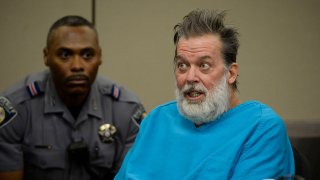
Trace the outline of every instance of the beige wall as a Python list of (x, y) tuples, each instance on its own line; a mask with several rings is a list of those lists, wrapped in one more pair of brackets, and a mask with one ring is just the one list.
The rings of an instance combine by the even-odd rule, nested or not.
[[(320, 10), (320, 1), (316, 0), (267, 0), (174, 0), (96, 0), (96, 21), (103, 53), (103, 64), (99, 73), (108, 76), (134, 91), (138, 95), (149, 111), (158, 104), (174, 99), (174, 81), (172, 63), (174, 48), (172, 40), (173, 33), (172, 28), (185, 15), (194, 8), (211, 8), (228, 10), (226, 21), (237, 27), (241, 35), (238, 62), (240, 66), (240, 96), (243, 101), (250, 99), (257, 99), (273, 107), (287, 121), (302, 120), (320, 120), (319, 101), (320, 86), (318, 82), (320, 63), (317, 56), (320, 51)], [(45, 0), (30, 0), (26, 1), (14, 0), (0, 1), (0, 50), (2, 56), (0, 62), (0, 91), (22, 78), (25, 74), (41, 70), (45, 67), (42, 61), (42, 49), (45, 43), (45, 37), (49, 27), (57, 18), (67, 14), (78, 14), (91, 19), (91, 0), (59, 0), (53, 1)]]
[(43, 56), (42, 51), (45, 45), (47, 32), (48, 32), (49, 28), (54, 21), (63, 16), (69, 14), (78, 14), (91, 19), (91, 8), (87, 8), (91, 6), (91, 1), (85, 0), (56, 0), (52, 1), (48, 0), (29, 0), (25, 1), (17, 0), (0, 0), (0, 50), (1, 54), (0, 65), (0, 91), (20, 80), (27, 74), (39, 71), (45, 68), (43, 61)]

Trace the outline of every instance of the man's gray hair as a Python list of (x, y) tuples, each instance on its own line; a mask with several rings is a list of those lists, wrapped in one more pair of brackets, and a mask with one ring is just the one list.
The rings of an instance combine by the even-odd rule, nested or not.
[[(204, 35), (209, 34), (219, 35), (221, 39), (223, 47), (222, 50), (223, 58), (225, 62), (225, 66), (228, 67), (232, 64), (236, 62), (237, 53), (239, 45), (239, 41), (238, 38), (239, 34), (235, 28), (228, 26), (224, 24), (225, 11), (220, 11), (204, 9), (197, 9), (192, 11), (184, 17), (182, 22), (175, 25), (174, 30), (174, 43), (176, 46), (181, 37), (187, 38), (191, 37), (195, 37)], [(235, 81), (233, 85), (233, 89), (237, 90), (237, 81)], [(177, 51), (174, 55), (176, 56)]]

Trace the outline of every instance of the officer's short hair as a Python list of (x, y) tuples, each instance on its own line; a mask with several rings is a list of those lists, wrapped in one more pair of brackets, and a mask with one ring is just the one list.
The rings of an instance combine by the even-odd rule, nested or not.
[(80, 16), (76, 15), (67, 15), (69, 16), (65, 16), (59, 19), (54, 23), (53, 24), (50, 28), (47, 37), (47, 47), (49, 47), (51, 40), (53, 32), (60, 27), (65, 26), (71, 26), (75, 27), (80, 26), (86, 26), (93, 30), (96, 34), (97, 38), (98, 41), (98, 35), (97, 31), (95, 27), (91, 22), (84, 18)]
[[(182, 22), (175, 25), (174, 30), (174, 43), (176, 46), (182, 36), (186, 38), (201, 36), (207, 34), (214, 34), (219, 35), (222, 42), (223, 49), (222, 50), (222, 54), (224, 61), (226, 67), (236, 62), (237, 54), (239, 43), (238, 37), (239, 35), (236, 29), (230, 26), (225, 25), (224, 21), (225, 11), (221, 11), (204, 9), (197, 9), (192, 11), (184, 17)], [(237, 89), (237, 80), (233, 85), (233, 89)]]

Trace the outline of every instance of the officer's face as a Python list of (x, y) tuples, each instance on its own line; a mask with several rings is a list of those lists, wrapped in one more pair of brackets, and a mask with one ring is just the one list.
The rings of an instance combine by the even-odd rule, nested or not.
[(45, 64), (50, 68), (55, 85), (59, 94), (68, 96), (81, 95), (86, 95), (89, 93), (90, 87), (96, 77), (99, 65), (101, 64), (101, 50), (98, 44), (96, 33), (88, 27), (84, 26), (73, 27), (69, 26), (62, 26), (54, 31), (48, 47), (44, 50), (44, 56)]

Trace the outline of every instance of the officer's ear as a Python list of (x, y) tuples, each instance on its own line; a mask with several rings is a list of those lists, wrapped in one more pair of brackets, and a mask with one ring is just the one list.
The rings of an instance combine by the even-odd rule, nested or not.
[(48, 54), (49, 52), (47, 47), (46, 46), (43, 50), (43, 53), (44, 63), (47, 67), (49, 63), (48, 62), (48, 57), (49, 55)]

